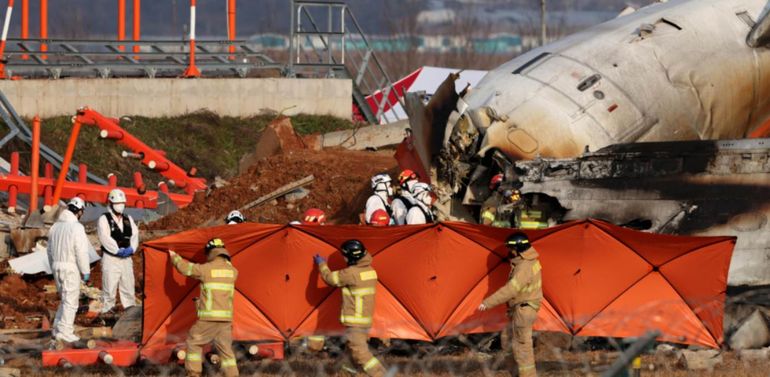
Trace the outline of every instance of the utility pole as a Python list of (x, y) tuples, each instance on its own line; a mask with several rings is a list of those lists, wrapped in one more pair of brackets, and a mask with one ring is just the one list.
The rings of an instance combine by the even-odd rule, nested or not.
[(540, 40), (540, 46), (541, 46), (545, 45), (547, 37), (547, 32), (546, 9), (546, 0), (540, 0), (541, 15), (540, 26), (541, 31)]

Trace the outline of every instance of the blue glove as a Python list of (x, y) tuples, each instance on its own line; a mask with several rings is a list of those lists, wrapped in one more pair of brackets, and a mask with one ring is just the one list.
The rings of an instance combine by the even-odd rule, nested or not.
[(326, 262), (326, 258), (325, 258), (318, 254), (316, 254), (313, 258), (315, 264), (319, 265)]
[(129, 247), (127, 248), (120, 248), (116, 254), (118, 257), (125, 258), (133, 254), (133, 249)]
[(83, 275), (83, 281), (87, 283), (88, 282), (90, 278), (90, 274), (88, 273)]

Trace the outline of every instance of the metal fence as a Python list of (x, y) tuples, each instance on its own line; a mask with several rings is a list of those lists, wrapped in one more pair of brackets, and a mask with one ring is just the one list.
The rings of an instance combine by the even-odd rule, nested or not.
[[(102, 78), (119, 77), (179, 77), (190, 64), (189, 40), (124, 41), (114, 40), (27, 39), (8, 39), (5, 55), (6, 74), (10, 77), (17, 76), (27, 78), (98, 77)], [(244, 41), (214, 40), (196, 40), (196, 64), (204, 76), (215, 77), (245, 77), (255, 70), (273, 69), (282, 70), (285, 64), (277, 63), (254, 46)], [(233, 53), (228, 50), (231, 45), (237, 47)], [(134, 46), (139, 46), (139, 52), (132, 52)]]

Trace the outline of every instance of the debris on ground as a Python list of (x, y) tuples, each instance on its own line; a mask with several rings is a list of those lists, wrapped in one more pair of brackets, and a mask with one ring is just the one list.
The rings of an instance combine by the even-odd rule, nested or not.
[(112, 336), (117, 339), (130, 341), (139, 342), (141, 338), (142, 328), (142, 323), (143, 307), (140, 305), (135, 305), (125, 310), (118, 320), (112, 328)]
[(43, 228), (16, 228), (11, 230), (10, 234), (10, 238), (16, 252), (24, 254), (33, 251), (38, 241), (42, 238), (47, 236), (47, 229)]
[(263, 130), (259, 133), (254, 151), (243, 156), (239, 163), (239, 173), (243, 174), (249, 171), (250, 168), (258, 164), (260, 160), (268, 157), (300, 150), (311, 149), (316, 150), (320, 149), (320, 144), (316, 143), (309, 144), (301, 137), (295, 131), (290, 118), (284, 116), (276, 119), (272, 122)]
[(765, 346), (770, 345), (770, 329), (768, 326), (767, 320), (764, 315), (760, 310), (756, 310), (747, 318), (746, 318), (740, 326), (730, 338), (729, 343), (730, 347), (734, 350), (738, 350), (757, 349)]
[(694, 371), (712, 371), (719, 365), (723, 363), (723, 357), (720, 351), (716, 350), (703, 350), (699, 351), (683, 350), (679, 361), (680, 365), (689, 370)]
[(391, 151), (372, 152), (331, 149), (321, 151), (301, 150), (265, 158), (261, 160), (246, 173), (231, 180), (231, 184), (220, 189), (211, 191), (208, 196), (199, 196), (187, 207), (169, 216), (147, 225), (147, 229), (165, 229), (184, 230), (202, 225), (210, 218), (220, 219), (233, 209), (240, 208), (256, 199), (273, 191), (280, 187), (310, 175), (316, 178), (309, 187), (310, 191), (309, 195), (291, 209), (286, 208), (285, 199), (281, 198), (276, 201), (274, 206), (268, 205), (253, 208), (244, 212), (248, 220), (255, 222), (284, 224), (299, 218), (305, 209), (316, 207), (326, 211), (330, 224), (358, 224), (358, 213), (363, 210), (366, 200), (370, 194), (370, 179), (372, 175), (385, 171), (397, 175), (397, 164)]

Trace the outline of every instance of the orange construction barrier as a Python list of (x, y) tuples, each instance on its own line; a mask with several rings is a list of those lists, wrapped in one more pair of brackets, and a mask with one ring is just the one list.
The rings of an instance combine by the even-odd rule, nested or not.
[[(212, 237), (222, 237), (232, 256), (232, 263), (240, 272), (234, 298), (234, 336), (236, 340), (282, 340), (316, 334), (341, 334), (342, 328), (338, 321), (341, 292), (322, 283), (311, 256), (317, 253), (329, 258), (331, 269), (341, 269), (345, 264), (337, 248), (345, 239), (356, 238), (362, 240), (371, 254), (379, 277), (374, 323), (371, 332), (372, 337), (429, 340), (460, 334), (499, 331), (508, 322), (503, 305), (485, 313), (476, 311), (481, 301), (506, 282), (510, 269), (503, 241), (515, 230), (460, 223), (450, 223), (382, 228), (354, 226), (306, 226), (244, 224), (192, 230), (145, 243), (145, 299), (142, 341), (146, 352), (181, 342), (196, 318), (193, 299), (199, 295), (199, 283), (174, 271), (166, 251), (170, 249), (193, 261), (204, 262), (203, 245)], [(542, 257), (544, 297), (535, 330), (570, 333), (577, 336), (634, 337), (655, 329), (662, 332), (660, 340), (716, 348), (723, 342), (723, 316), (727, 275), (735, 237), (683, 237), (637, 232), (595, 220), (585, 220), (547, 229), (527, 232)]]

